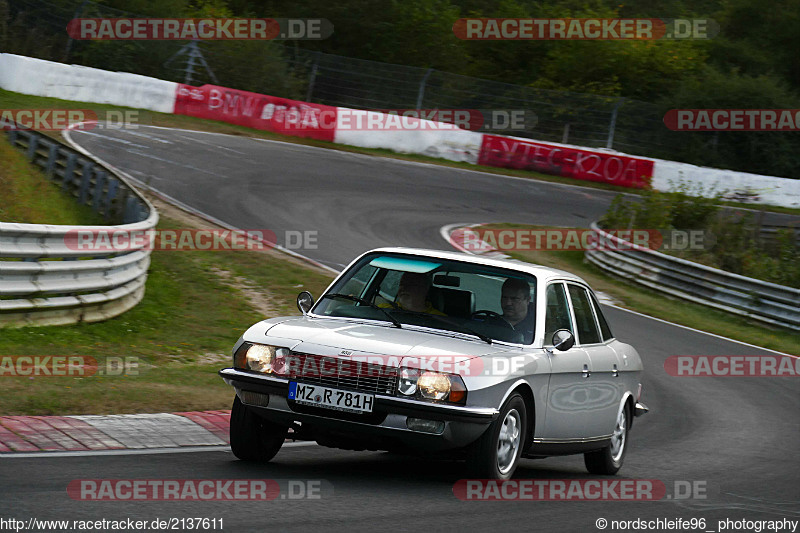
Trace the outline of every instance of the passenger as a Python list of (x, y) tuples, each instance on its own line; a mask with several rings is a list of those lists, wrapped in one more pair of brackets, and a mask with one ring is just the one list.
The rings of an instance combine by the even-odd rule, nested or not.
[(401, 309), (411, 311), (445, 316), (445, 314), (434, 307), (428, 299), (428, 295), (431, 285), (431, 280), (427, 274), (406, 272), (401, 277), (399, 282), (396, 303)]

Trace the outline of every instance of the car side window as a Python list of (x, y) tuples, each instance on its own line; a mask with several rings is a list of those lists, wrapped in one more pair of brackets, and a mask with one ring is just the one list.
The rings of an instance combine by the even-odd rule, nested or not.
[(603, 341), (607, 341), (613, 338), (614, 336), (602, 312), (599, 304), (597, 300), (594, 295), (590, 292), (591, 299), (594, 306), (594, 309), (599, 322)]
[(569, 284), (569, 293), (575, 315), (576, 323), (576, 327), (578, 331), (578, 339), (581, 344), (591, 344), (601, 342), (600, 333), (596, 323), (587, 291), (584, 288), (577, 285)]
[(570, 312), (563, 283), (555, 283), (548, 285), (546, 291), (545, 335), (544, 340), (544, 345), (552, 345), (552, 338), (555, 331), (562, 329), (566, 329), (573, 333), (572, 328)]

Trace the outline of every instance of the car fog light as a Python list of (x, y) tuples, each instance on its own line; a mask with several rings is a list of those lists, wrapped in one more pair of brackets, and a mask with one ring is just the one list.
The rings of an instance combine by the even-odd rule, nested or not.
[(415, 418), (408, 417), (406, 422), (408, 429), (423, 432), (437, 434), (443, 433), (445, 426), (445, 421), (438, 421)]
[(241, 400), (244, 404), (249, 405), (265, 407), (269, 406), (269, 395), (251, 391), (241, 390), (239, 394)]

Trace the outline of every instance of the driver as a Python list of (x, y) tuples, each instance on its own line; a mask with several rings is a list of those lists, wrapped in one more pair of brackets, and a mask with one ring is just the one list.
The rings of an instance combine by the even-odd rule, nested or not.
[(530, 289), (528, 283), (522, 279), (514, 278), (509, 278), (502, 284), (501, 297), (501, 307), (503, 312), (502, 316), (507, 322), (513, 326), (514, 330), (522, 334), (524, 344), (531, 343), (534, 335), (535, 323), (534, 312), (529, 312), (530, 296)]

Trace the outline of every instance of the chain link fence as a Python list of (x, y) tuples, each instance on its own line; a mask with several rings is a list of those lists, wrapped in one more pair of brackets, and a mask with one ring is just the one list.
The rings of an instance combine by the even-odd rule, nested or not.
[[(626, 98), (540, 89), (439, 71), (328, 54), (299, 47), (298, 42), (264, 41), (73, 41), (64, 32), (69, 19), (83, 17), (134, 17), (143, 15), (122, 11), (86, 0), (68, 8), (42, 0), (13, 0), (6, 8), (7, 23), (0, 22), (0, 50), (110, 70), (121, 70), (194, 85), (209, 83), (287, 98), (344, 107), (385, 110), (479, 110), (484, 119), (480, 131), (597, 148), (721, 168), (789, 177), (800, 165), (800, 133), (753, 134), (725, 132), (673, 132), (662, 121), (667, 108)], [(523, 118), (512, 124), (508, 118), (514, 113)], [(0, 20), (3, 15), (5, 0), (0, 0)]]

